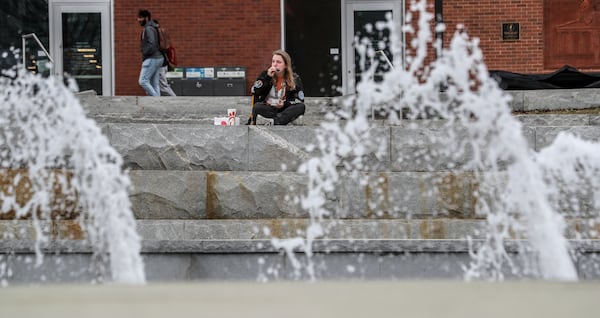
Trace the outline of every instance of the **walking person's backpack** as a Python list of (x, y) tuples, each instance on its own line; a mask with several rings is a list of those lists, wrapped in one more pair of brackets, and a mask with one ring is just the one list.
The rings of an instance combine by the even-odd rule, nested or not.
[(166, 53), (164, 54), (166, 58), (170, 68), (174, 68), (177, 64), (177, 60), (176, 51), (175, 47), (171, 45), (168, 49)]
[(168, 49), (171, 44), (170, 37), (166, 30), (162, 27), (157, 27), (157, 28), (159, 40), (159, 48), (161, 52), (165, 53), (169, 50)]
[(177, 63), (176, 50), (172, 43), (169, 35), (165, 28), (158, 26), (157, 31), (159, 39), (159, 49), (163, 54), (170, 68), (176, 67)]

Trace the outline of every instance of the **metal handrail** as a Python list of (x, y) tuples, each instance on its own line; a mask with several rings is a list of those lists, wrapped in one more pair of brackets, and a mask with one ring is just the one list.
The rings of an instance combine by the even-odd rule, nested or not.
[[(378, 53), (382, 55), (385, 59), (387, 63), (390, 67), (392, 69), (394, 69), (394, 65), (391, 62), (386, 54), (383, 50), (379, 50), (375, 51), (376, 55)], [(375, 119), (375, 109), (373, 105), (371, 107), (371, 118), (374, 119)]]
[(382, 55), (385, 59), (388, 65), (393, 69), (394, 67), (393, 65), (386, 54), (383, 50), (379, 50), (374, 53), (378, 53)]
[(35, 33), (30, 33), (28, 34), (22, 35), (22, 57), (24, 67), (26, 64), (26, 52), (25, 54), (26, 48), (26, 38), (33, 38), (41, 48), (46, 55), (52, 64), (54, 62), (52, 58), (44, 46), (36, 35)]

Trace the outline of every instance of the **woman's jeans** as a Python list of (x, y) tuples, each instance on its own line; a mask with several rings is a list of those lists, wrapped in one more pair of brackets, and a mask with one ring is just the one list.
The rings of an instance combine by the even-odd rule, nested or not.
[(256, 122), (256, 116), (260, 114), (262, 116), (266, 118), (274, 118), (274, 125), (286, 125), (290, 122), (294, 120), (301, 115), (304, 115), (305, 111), (305, 104), (300, 102), (295, 104), (290, 104), (286, 107), (280, 109), (267, 105), (263, 102), (256, 102), (253, 107), (253, 121)]
[(139, 80), (139, 85), (146, 91), (147, 95), (152, 96), (160, 96), (160, 87), (159, 85), (160, 69), (163, 63), (163, 56), (158, 58), (148, 58), (143, 61), (142, 66), (140, 73)]

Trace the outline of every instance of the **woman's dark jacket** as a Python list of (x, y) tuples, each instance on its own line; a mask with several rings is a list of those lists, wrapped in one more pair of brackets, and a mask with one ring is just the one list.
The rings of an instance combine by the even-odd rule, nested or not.
[[(268, 96), (271, 89), (273, 85), (273, 81), (272, 77), (268, 76), (266, 69), (258, 76), (253, 86), (251, 91), (255, 98), (253, 102), (264, 102)], [(285, 99), (284, 103), (284, 107), (301, 102), (304, 102), (304, 97), (303, 86), (299, 75), (294, 72), (294, 78), (296, 86), (293, 90), (286, 87)]]

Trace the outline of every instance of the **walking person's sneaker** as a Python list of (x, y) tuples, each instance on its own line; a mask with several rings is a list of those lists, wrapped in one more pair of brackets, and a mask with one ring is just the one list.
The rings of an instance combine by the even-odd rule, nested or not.
[(257, 115), (256, 118), (256, 125), (263, 125), (267, 126), (274, 125), (274, 119), (272, 118), (267, 118), (260, 115)]

